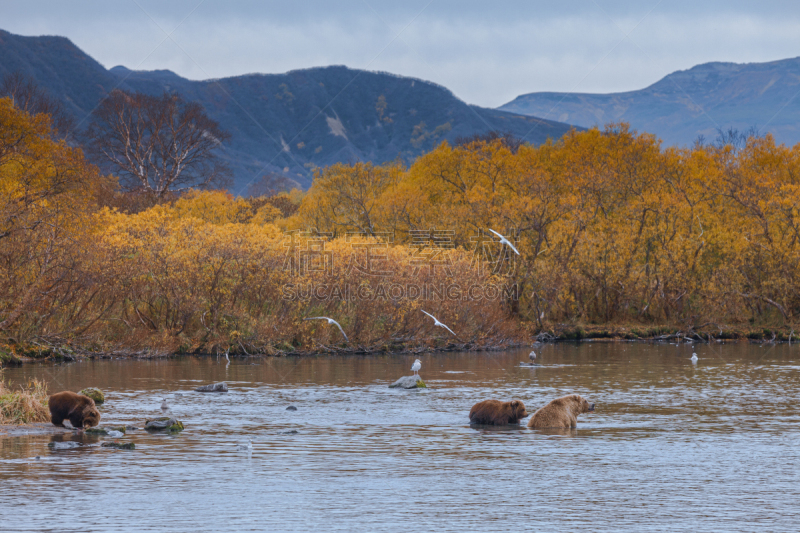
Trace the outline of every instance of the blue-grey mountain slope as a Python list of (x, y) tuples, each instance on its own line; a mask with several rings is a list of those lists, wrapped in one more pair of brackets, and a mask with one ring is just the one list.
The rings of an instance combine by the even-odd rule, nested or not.
[(687, 70), (675, 72), (643, 90), (609, 94), (556, 93), (546, 92), (525, 94), (500, 107), (501, 110), (553, 119), (585, 127), (626, 120), (636, 129), (656, 134), (669, 144), (690, 145), (701, 135), (712, 141), (717, 135), (717, 129), (727, 130), (731, 128), (746, 130), (754, 126), (762, 133), (771, 132), (779, 143), (794, 144), (800, 140), (800, 57), (771, 62), (742, 64), (717, 62), (699, 65)]
[(266, 174), (279, 173), (305, 187), (310, 185), (314, 168), (338, 162), (369, 161), (380, 163), (397, 159), (407, 162), (443, 141), (499, 129), (536, 144), (561, 136), (571, 127), (566, 124), (465, 104), (445, 88), (429, 82), (390, 74), (351, 69), (343, 66), (313, 68), (280, 74), (254, 74), (214, 80), (198, 81), (187, 80), (169, 71), (132, 71), (124, 67), (106, 69), (63, 37), (21, 37), (0, 30), (0, 76), (21, 70), (62, 101), (82, 126), (86, 126), (87, 117), (102, 98), (115, 88), (158, 94), (166, 90), (181, 93), (185, 99), (198, 101), (205, 107), (207, 114), (233, 135), (224, 153), (234, 172), (234, 192), (245, 192), (247, 185)]

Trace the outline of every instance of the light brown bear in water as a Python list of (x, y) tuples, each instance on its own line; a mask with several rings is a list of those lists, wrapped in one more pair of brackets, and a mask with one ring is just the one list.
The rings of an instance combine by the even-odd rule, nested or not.
[(521, 418), (528, 416), (523, 402), (516, 400), (509, 402), (504, 402), (497, 400), (485, 400), (474, 405), (469, 413), (470, 423), (475, 424), (500, 425), (518, 424)]
[(595, 407), (594, 403), (591, 404), (585, 399), (579, 395), (573, 394), (553, 400), (543, 407), (535, 412), (527, 426), (534, 429), (553, 428), (575, 428), (577, 425), (577, 415), (594, 411)]
[(68, 391), (64, 391), (49, 396), (48, 403), (52, 423), (57, 426), (63, 426), (63, 420), (68, 419), (74, 428), (86, 428), (98, 426), (101, 416), (96, 407), (95, 402), (91, 398)]

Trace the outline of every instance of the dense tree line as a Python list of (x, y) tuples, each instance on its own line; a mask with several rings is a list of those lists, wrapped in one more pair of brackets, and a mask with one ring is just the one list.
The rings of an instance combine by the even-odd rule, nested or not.
[(636, 133), (623, 123), (582, 132), (573, 131), (561, 139), (538, 147), (510, 144), (505, 138), (468, 140), (455, 147), (443, 144), (405, 169), (395, 165), (335, 165), (321, 171), (288, 227), (313, 227), (337, 236), (350, 231), (391, 230), (397, 244), (410, 243), (414, 231), (432, 228), (453, 230), (455, 246), (469, 249), (485, 228), (494, 228), (514, 237), (522, 254), (515, 280), (523, 286), (522, 317), (536, 321), (543, 311), (549, 321), (599, 323), (615, 321), (685, 323), (794, 323), (800, 313), (799, 270), (800, 258), (800, 147), (777, 146), (772, 138), (726, 132), (720, 143), (684, 149), (663, 146), (653, 135)]
[[(0, 100), (0, 331), (6, 343), (38, 346), (157, 347), (169, 350), (237, 350), (247, 353), (346, 346), (336, 330), (302, 319), (308, 316), (335, 316), (351, 336), (350, 348), (386, 349), (411, 344), (497, 345), (566, 324), (667, 324), (719, 330), (738, 325), (794, 328), (800, 309), (798, 293), (800, 147), (777, 146), (768, 135), (684, 149), (662, 146), (655, 136), (633, 132), (624, 124), (577, 132), (535, 148), (500, 135), (463, 139), (453, 147), (445, 143), (409, 165), (356, 163), (319, 169), (312, 189), (245, 198), (214, 190), (132, 187), (128, 178), (104, 174), (55, 131), (48, 113), (23, 110), (15, 99)], [(434, 330), (421, 309), (434, 313), (458, 334)], [(521, 252), (517, 258), (488, 229), (507, 235)], [(203, 170), (193, 183), (208, 186)]]

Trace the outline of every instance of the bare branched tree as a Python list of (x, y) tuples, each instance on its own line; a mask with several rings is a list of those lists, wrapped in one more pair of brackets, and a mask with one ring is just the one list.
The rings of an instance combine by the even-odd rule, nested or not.
[(131, 191), (144, 192), (160, 199), (171, 192), (178, 193), (192, 187), (199, 188), (226, 187), (230, 182), (231, 170), (220, 160), (219, 151), (230, 136), (217, 122), (207, 116), (200, 103), (184, 101), (179, 95), (166, 93), (157, 96), (114, 90), (101, 103), (93, 113), (92, 122), (87, 131), (87, 148), (98, 164), (102, 164), (120, 177), (122, 186)]
[(730, 126), (726, 131), (721, 128), (717, 128), (717, 137), (714, 145), (718, 148), (723, 148), (727, 145), (731, 145), (736, 153), (746, 147), (749, 140), (764, 137), (756, 126), (752, 126), (742, 131)]
[(18, 71), (5, 76), (0, 84), (0, 97), (10, 97), (15, 107), (31, 115), (46, 114), (50, 116), (53, 136), (59, 138), (68, 138), (72, 133), (75, 127), (75, 119), (65, 108), (59, 100), (53, 97), (45, 90), (38, 86), (34, 79)]

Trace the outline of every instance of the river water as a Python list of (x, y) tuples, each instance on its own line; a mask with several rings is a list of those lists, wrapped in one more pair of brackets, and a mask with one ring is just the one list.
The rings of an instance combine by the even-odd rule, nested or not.
[[(146, 417), (160, 416), (163, 397), (187, 429), (174, 436), (132, 431), (119, 441), (136, 443), (133, 451), (100, 448), (98, 438), (49, 436), (0, 438), (0, 529), (4, 531), (524, 531), (800, 531), (800, 349), (784, 345), (673, 345), (584, 343), (547, 345), (540, 349), (540, 367), (520, 367), (528, 352), (423, 354), (421, 375), (430, 388), (412, 391), (389, 389), (387, 385), (408, 372), (415, 356), (326, 357), (222, 360), (212, 356), (150, 361), (108, 360), (58, 365), (30, 365), (4, 370), (5, 380), (14, 385), (35, 377), (46, 381), (51, 392), (95, 386), (107, 392), (101, 425), (142, 425)], [(469, 427), (467, 414), (474, 403), (484, 399), (522, 399), (530, 412), (566, 393), (579, 393), (598, 405), (595, 413), (580, 416), (577, 431), (533, 431), (524, 427), (494, 429)], [(231, 391), (226, 394), (192, 393), (195, 386), (225, 380)], [(67, 438), (82, 444), (70, 450), (52, 450), (47, 443)], [(236, 448), (251, 439), (252, 451)], [(700, 358), (695, 366), (689, 360), (694, 350)]]

